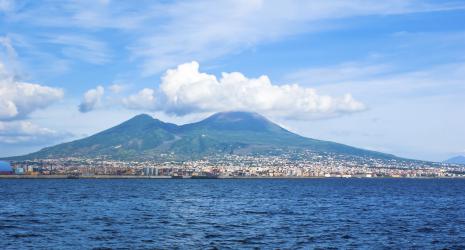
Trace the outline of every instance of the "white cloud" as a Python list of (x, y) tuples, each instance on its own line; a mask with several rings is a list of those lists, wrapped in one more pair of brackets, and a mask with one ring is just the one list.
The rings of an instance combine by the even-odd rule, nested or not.
[(27, 121), (15, 121), (18, 119), (23, 119), (30, 118), (35, 113), (47, 107), (61, 99), (64, 95), (63, 90), (38, 84), (30, 83), (19, 80), (17, 76), (21, 74), (20, 66), (17, 59), (17, 54), (9, 37), (0, 37), (0, 121), (0, 153), (5, 156), (13, 154), (15, 147), (28, 148), (33, 148), (39, 145), (52, 143), (65, 137), (66, 133), (59, 133), (49, 129), (39, 127)]
[(70, 135), (65, 133), (60, 133), (56, 131), (47, 128), (43, 128), (32, 123), (28, 121), (12, 121), (10, 122), (0, 122), (0, 138), (1, 144), (15, 144), (22, 143), (35, 144), (40, 143), (49, 143), (53, 141), (62, 139)]
[(10, 100), (7, 100), (3, 99), (1, 100), (0, 101), (0, 119), (9, 117), (10, 118), (16, 116), (18, 113), (18, 111), (15, 104)]
[(308, 119), (335, 116), (348, 113), (356, 112), (366, 109), (361, 102), (355, 100), (349, 93), (341, 97), (333, 97), (325, 95), (319, 95), (315, 89), (304, 88), (296, 84), (282, 85), (273, 84), (268, 77), (264, 75), (257, 78), (248, 78), (239, 72), (223, 73), (219, 80), (213, 75), (199, 72), (199, 63), (193, 62), (179, 65), (176, 69), (168, 70), (163, 77), (159, 92), (156, 99), (154, 89), (145, 89), (134, 95), (123, 100), (127, 107), (139, 109), (160, 110), (178, 115), (184, 115), (189, 113), (210, 112), (233, 110), (241, 110), (254, 111), (266, 114), (293, 119)]
[(110, 91), (115, 94), (118, 94), (122, 92), (125, 88), (125, 86), (120, 84), (113, 84), (109, 86)]
[(15, 80), (6, 70), (2, 62), (0, 60), (0, 120), (9, 120), (23, 118), (35, 110), (42, 109), (59, 100), (64, 96), (63, 91), (59, 89), (32, 83), (22, 82)]
[[(418, 70), (406, 71), (405, 67), (397, 67), (393, 64), (390, 70), (381, 74), (352, 77), (319, 86), (319, 91), (326, 93), (340, 94), (349, 91), (355, 96), (363, 96), (363, 101), (370, 104), (370, 109), (356, 116), (335, 119), (321, 120), (313, 122), (310, 129), (307, 122), (285, 121), (303, 135), (314, 138), (323, 138), (363, 148), (385, 148), (384, 152), (406, 157), (428, 160), (443, 160), (452, 152), (456, 152), (458, 148), (463, 148), (465, 139), (465, 117), (462, 113), (465, 108), (465, 61), (450, 64), (436, 65)], [(331, 131), (336, 128), (342, 128), (352, 132), (348, 135), (336, 135)], [(328, 67), (327, 71), (329, 76), (340, 72), (334, 67)], [(312, 83), (312, 78), (309, 74), (308, 82)], [(367, 134), (377, 135), (375, 137), (365, 136)], [(331, 69), (336, 69), (332, 73)]]
[(148, 88), (144, 88), (136, 94), (135, 94), (123, 99), (123, 105), (128, 108), (131, 109), (140, 109), (153, 110), (157, 108), (156, 102), (155, 91), (152, 89)]
[(48, 106), (52, 103), (59, 100), (63, 97), (63, 91), (59, 89), (49, 87), (36, 84), (21, 82), (17, 82), (11, 79), (0, 79), (0, 120), (22, 118), (35, 110), (44, 108)]
[(83, 113), (89, 112), (90, 111), (94, 109), (100, 105), (102, 97), (103, 97), (104, 93), (104, 87), (98, 85), (95, 89), (91, 89), (87, 91), (84, 95), (84, 96), (83, 100), (79, 106), (79, 111)]

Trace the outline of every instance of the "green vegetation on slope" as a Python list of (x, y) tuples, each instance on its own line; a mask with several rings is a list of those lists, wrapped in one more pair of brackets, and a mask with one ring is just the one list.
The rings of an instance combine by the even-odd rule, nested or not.
[(244, 112), (221, 112), (199, 122), (180, 126), (160, 121), (146, 115), (139, 115), (119, 125), (86, 138), (45, 148), (35, 153), (20, 157), (14, 157), (18, 159), (33, 159), (71, 157), (83, 157), (87, 158), (106, 157), (113, 159), (130, 160), (152, 159), (156, 160), (171, 159), (188, 160), (215, 154), (267, 154), (287, 150), (306, 150), (383, 158), (394, 158), (394, 156), (372, 151), (364, 150), (337, 143), (306, 138), (290, 132), (271, 122), (259, 114)]

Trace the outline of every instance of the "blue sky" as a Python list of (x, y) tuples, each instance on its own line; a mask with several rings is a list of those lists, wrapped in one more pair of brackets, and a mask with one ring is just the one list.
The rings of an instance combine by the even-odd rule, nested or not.
[(43, 147), (89, 135), (114, 125), (140, 113), (148, 113), (161, 119), (177, 123), (184, 123), (199, 120), (215, 112), (234, 109), (257, 111), (291, 130), (309, 137), (334, 141), (412, 158), (439, 161), (465, 152), (465, 1), (235, 1), (145, 1), (131, 2), (104, 0), (100, 1), (16, 1), (0, 0), (0, 156), (28, 153)]

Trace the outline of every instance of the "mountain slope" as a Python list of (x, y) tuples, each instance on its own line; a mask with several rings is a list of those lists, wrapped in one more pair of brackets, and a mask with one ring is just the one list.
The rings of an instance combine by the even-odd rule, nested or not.
[(30, 154), (30, 157), (38, 158), (77, 157), (95, 157), (105, 155), (120, 156), (116, 158), (122, 158), (136, 156), (139, 152), (159, 146), (165, 141), (174, 139), (173, 131), (177, 130), (177, 125), (162, 122), (147, 115), (139, 115), (121, 124), (86, 138), (66, 143), (51, 147), (45, 148), (36, 153)]
[[(300, 149), (305, 149), (320, 152), (328, 152), (346, 154), (353, 154), (359, 156), (368, 156), (380, 158), (394, 158), (394, 156), (377, 152), (365, 150), (337, 143), (313, 139), (300, 136), (289, 131), (268, 120), (264, 117), (256, 113), (244, 112), (224, 112), (215, 114), (208, 118), (199, 122), (181, 126), (181, 131), (188, 131), (188, 136), (197, 136), (202, 135), (205, 140), (213, 140), (218, 144), (220, 144), (229, 149), (233, 148), (242, 152), (259, 152), (268, 151), (276, 149), (289, 149), (293, 150)], [(227, 150), (222, 151), (227, 152)]]
[(363, 156), (387, 159), (396, 157), (390, 155), (356, 148), (341, 144), (302, 137), (287, 130), (268, 120), (264, 117), (256, 113), (242, 112), (221, 112), (213, 115), (201, 121), (180, 126), (163, 122), (146, 115), (139, 115), (121, 124), (86, 138), (46, 148), (34, 153), (20, 157), (13, 157), (17, 159), (33, 159), (71, 157), (83, 157), (87, 158), (104, 157), (113, 159), (132, 160), (183, 160), (194, 159), (210, 155), (225, 154), (277, 154), (287, 151), (310, 150), (318, 152), (326, 152), (357, 156)]
[(465, 156), (455, 156), (457, 157), (453, 157), (445, 161), (444, 162), (444, 163), (453, 164), (460, 164), (465, 165)]

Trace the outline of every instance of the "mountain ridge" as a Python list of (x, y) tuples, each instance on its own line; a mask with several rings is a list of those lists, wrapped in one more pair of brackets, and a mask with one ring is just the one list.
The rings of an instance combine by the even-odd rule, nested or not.
[(306, 150), (339, 154), (387, 159), (398, 159), (396, 156), (379, 152), (362, 149), (338, 143), (304, 137), (289, 131), (274, 123), (258, 113), (242, 111), (231, 111), (217, 113), (197, 122), (181, 125), (164, 122), (146, 114), (140, 114), (122, 123), (88, 137), (44, 148), (36, 152), (22, 156), (10, 157), (10, 159), (43, 159), (72, 157), (93, 158), (102, 157), (111, 159), (130, 160), (185, 160), (196, 159), (212, 155), (233, 154), (275, 155), (284, 152)]
[(465, 156), (461, 155), (459, 155), (448, 159), (444, 161), (444, 163), (453, 164), (458, 164), (465, 165)]

